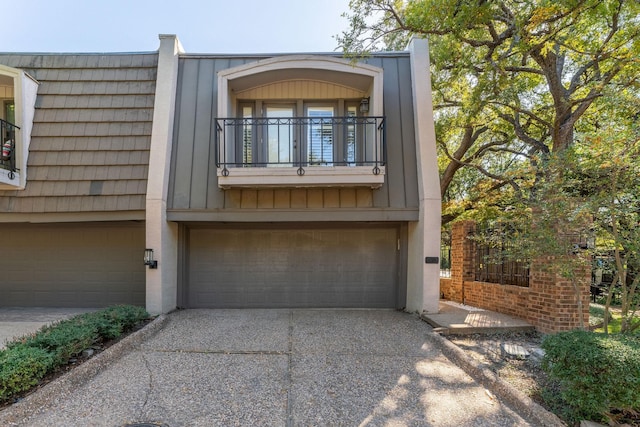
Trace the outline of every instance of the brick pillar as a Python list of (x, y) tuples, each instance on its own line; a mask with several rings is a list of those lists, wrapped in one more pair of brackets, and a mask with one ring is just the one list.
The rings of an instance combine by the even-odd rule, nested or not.
[[(575, 329), (580, 327), (578, 305), (574, 288), (571, 279), (565, 278), (554, 269), (553, 265), (558, 262), (554, 257), (541, 257), (532, 263), (530, 271), (530, 284), (526, 291), (526, 312), (521, 317), (533, 324), (540, 332), (551, 333)], [(588, 326), (589, 312), (589, 299), (590, 269), (586, 263), (582, 268), (578, 266), (575, 272), (575, 280), (579, 285), (585, 326)], [(513, 303), (505, 298), (506, 303)]]
[(445, 299), (463, 303), (464, 297), (464, 281), (474, 280), (474, 251), (473, 253), (474, 242), (467, 238), (475, 229), (475, 221), (461, 221), (453, 224), (452, 228), (451, 251), (451, 279), (448, 287), (441, 290)]

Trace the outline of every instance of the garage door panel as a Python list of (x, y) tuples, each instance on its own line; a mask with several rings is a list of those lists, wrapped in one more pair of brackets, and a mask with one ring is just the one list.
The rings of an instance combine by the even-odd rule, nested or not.
[(395, 307), (397, 291), (397, 241), (398, 229), (393, 228), (334, 229), (253, 229), (249, 230), (227, 229), (191, 229), (189, 233), (188, 264), (188, 281), (186, 285), (186, 306), (191, 307)]
[(122, 303), (145, 305), (145, 272), (141, 260), (144, 243), (144, 226), (114, 226), (106, 224), (78, 225), (12, 225), (0, 226), (0, 230), (5, 238), (12, 242), (12, 250), (4, 253), (0, 261), (3, 277), (0, 283), (0, 306), (98, 307)]

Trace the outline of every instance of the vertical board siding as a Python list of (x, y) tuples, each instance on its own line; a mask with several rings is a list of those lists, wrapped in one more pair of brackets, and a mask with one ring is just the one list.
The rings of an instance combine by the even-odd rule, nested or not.
[[(324, 209), (339, 213), (340, 209), (416, 209), (418, 205), (414, 131), (409, 56), (403, 55), (366, 58), (364, 62), (384, 69), (384, 113), (386, 118), (387, 165), (385, 182), (380, 189), (360, 188), (311, 188), (255, 190), (249, 189), (221, 190), (217, 185), (214, 142), (216, 129), (214, 119), (217, 115), (217, 73), (228, 68), (259, 60), (261, 58), (217, 57), (184, 57), (180, 59), (180, 65), (168, 210), (188, 210), (209, 211), (267, 209)], [(246, 91), (242, 98), (297, 98), (304, 81), (280, 82)], [(345, 90), (320, 82), (309, 86), (307, 93), (317, 99), (352, 94), (352, 90)], [(296, 91), (295, 97), (290, 91)]]
[(401, 105), (401, 101), (399, 95), (399, 89), (400, 83), (398, 79), (397, 60), (394, 58), (383, 58), (384, 78), (384, 100), (386, 123), (387, 160), (389, 165), (386, 169), (386, 175), (385, 180), (388, 184), (389, 190), (389, 206), (396, 208), (405, 207), (404, 186), (404, 170), (402, 150), (403, 149)]
[(176, 110), (180, 114), (176, 116), (178, 132), (174, 140), (173, 149), (173, 163), (176, 171), (174, 188), (173, 207), (184, 209), (190, 208), (190, 199), (193, 195), (191, 190), (192, 182), (195, 126), (196, 109), (197, 103), (195, 102), (198, 91), (198, 61), (186, 61), (181, 64), (180, 70), (180, 91), (177, 95), (178, 100)]
[[(386, 171), (387, 177), (385, 177), (385, 181), (382, 187), (373, 192), (373, 206), (376, 208), (386, 208), (390, 206), (389, 201), (389, 181), (388, 176), (390, 168), (399, 166), (388, 163), (388, 153), (395, 149), (393, 141), (393, 136), (389, 131), (389, 117), (387, 117), (388, 108), (387, 105), (386, 91), (385, 88), (389, 86), (387, 82), (388, 78), (387, 73), (385, 69), (384, 76), (384, 86), (383, 90), (384, 102), (384, 108), (386, 135), (386, 140), (387, 148), (386, 146), (387, 160)], [(384, 69), (384, 64), (382, 58), (377, 58), (373, 57), (366, 61), (367, 64), (382, 68)]]
[(414, 110), (412, 100), (413, 95), (411, 85), (406, 83), (412, 81), (411, 77), (410, 58), (398, 58), (398, 81), (404, 83), (399, 85), (398, 95), (401, 101), (401, 129), (403, 143), (402, 145), (404, 180), (405, 206), (410, 207), (419, 207), (418, 194), (417, 163), (416, 154), (414, 115)]
[[(210, 76), (214, 75), (214, 61), (208, 60), (199, 61), (198, 80), (198, 91), (196, 97), (195, 128), (194, 137), (193, 176), (208, 177), (209, 158), (215, 154), (212, 152), (213, 146), (210, 142), (213, 139), (211, 134), (212, 124), (211, 117), (216, 115), (212, 110), (213, 80)], [(200, 179), (192, 182), (191, 189), (190, 208), (201, 209), (206, 208), (206, 202), (208, 179)]]
[[(215, 149), (214, 142), (215, 138), (216, 126), (212, 119), (210, 124), (211, 130), (211, 141), (212, 151), (209, 160), (209, 169), (207, 179), (208, 188), (207, 189), (207, 209), (215, 208), (214, 209), (224, 205), (225, 196), (223, 190), (218, 187), (217, 182), (217, 171), (215, 161)], [(211, 77), (213, 82), (212, 87), (212, 114), (214, 118), (217, 114), (217, 98), (218, 90), (217, 73), (222, 70), (229, 68), (229, 60), (218, 59), (214, 61), (214, 67), (213, 74)]]

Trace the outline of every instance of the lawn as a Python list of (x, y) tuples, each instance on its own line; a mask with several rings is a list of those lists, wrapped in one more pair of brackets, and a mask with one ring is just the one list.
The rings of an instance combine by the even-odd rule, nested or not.
[[(603, 324), (604, 322), (605, 310), (604, 305), (593, 303), (590, 306), (590, 317), (589, 324), (594, 332), (604, 332)], [(619, 307), (613, 306), (610, 310), (610, 316), (608, 326), (608, 332), (612, 334), (616, 333), (620, 333), (622, 324), (622, 315)], [(632, 334), (635, 335), (640, 335), (640, 327)], [(640, 316), (635, 316), (636, 320), (640, 321)]]

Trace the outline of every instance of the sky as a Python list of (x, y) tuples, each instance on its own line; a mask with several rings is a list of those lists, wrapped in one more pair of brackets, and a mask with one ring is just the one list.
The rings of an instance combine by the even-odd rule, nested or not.
[(334, 36), (347, 29), (348, 21), (340, 15), (348, 11), (348, 0), (93, 0), (0, 0), (1, 10), (11, 10), (11, 15), (4, 16), (0, 41), (0, 52), (74, 52), (133, 52), (156, 51), (159, 46), (158, 34), (176, 34), (186, 53), (264, 53), (331, 52), (338, 46)]

